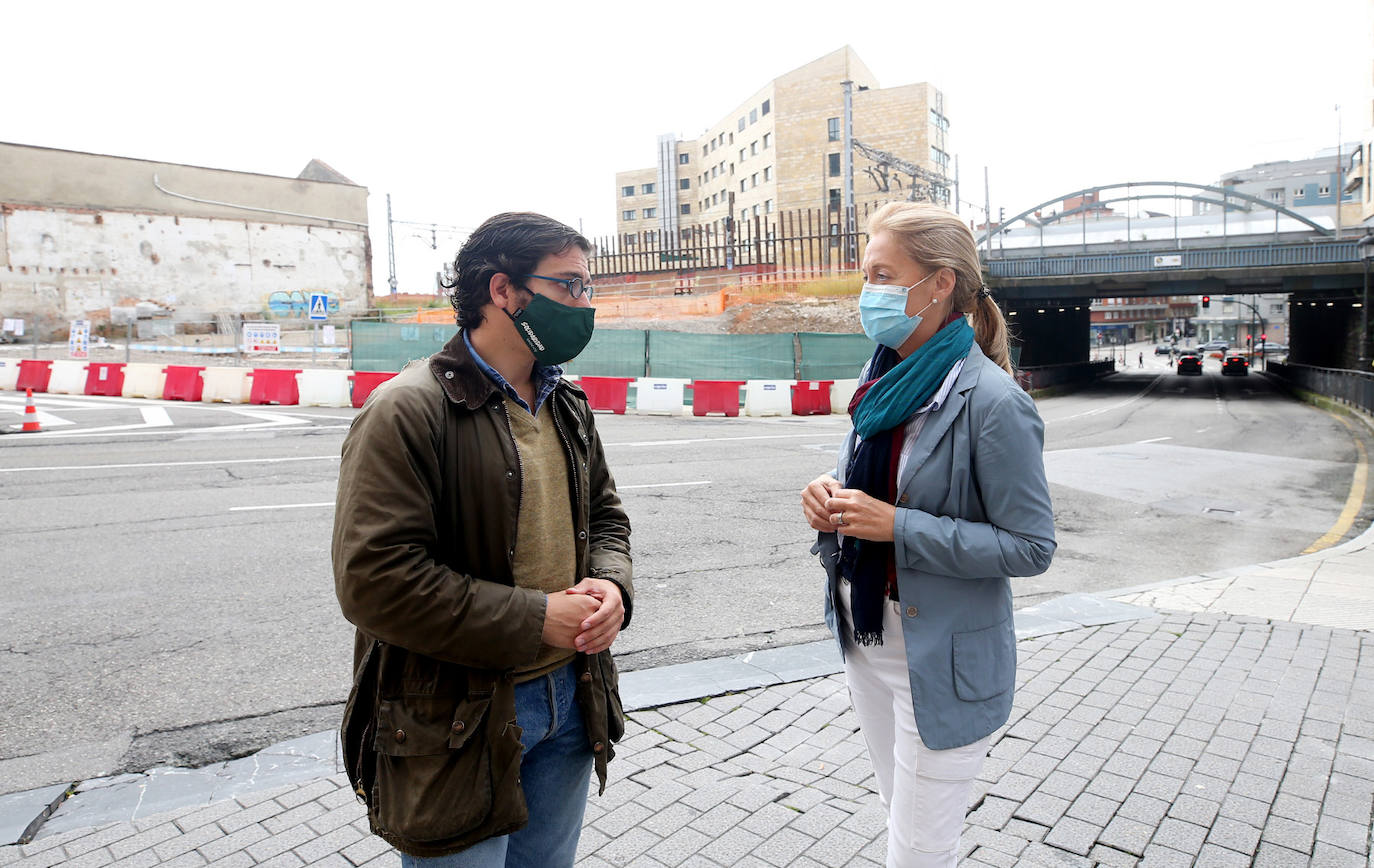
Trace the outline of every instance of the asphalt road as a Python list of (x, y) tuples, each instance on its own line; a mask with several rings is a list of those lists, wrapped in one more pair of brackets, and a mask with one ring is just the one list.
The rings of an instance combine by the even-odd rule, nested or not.
[[(47, 433), (0, 438), (0, 793), (162, 764), (195, 765), (244, 754), (280, 739), (335, 726), (349, 679), (351, 630), (336, 610), (328, 555), (337, 455), (352, 410), (206, 407), (150, 402), (39, 396)], [(1179, 377), (1160, 359), (1146, 358), (1146, 367), (1117, 375), (1084, 392), (1040, 400), (1060, 545), (1049, 573), (1013, 583), (1020, 606), (1072, 591), (1109, 589), (1298, 554), (1336, 526), (1350, 494), (1359, 434), (1334, 416), (1285, 398), (1260, 377), (1222, 378), (1214, 360), (1203, 377)], [(806, 551), (814, 536), (801, 519), (797, 493), (808, 480), (832, 467), (846, 424), (842, 418), (707, 419), (598, 415), (598, 423), (634, 526), (637, 616), (616, 647), (627, 670), (823, 637), (819, 569)], [(23, 401), (0, 397), (0, 428), (19, 420)], [(1352, 531), (1368, 525), (1371, 509), (1362, 503)]]

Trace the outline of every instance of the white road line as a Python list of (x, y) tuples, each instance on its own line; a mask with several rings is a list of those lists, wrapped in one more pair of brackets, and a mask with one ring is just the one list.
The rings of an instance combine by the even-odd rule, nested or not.
[(1106, 407), (1097, 408), (1066, 416), (1043, 419), (1046, 423), (1067, 421), (1079, 418), (1088, 417), (1110, 412), (1128, 406), (1144, 397), (1164, 380), (1166, 374), (1160, 374), (1151, 381), (1141, 392), (1126, 400)]
[(323, 460), (338, 461), (339, 455), (320, 456), (208, 460), (202, 461), (158, 462), (84, 465), (17, 467), (0, 467), (0, 473), (51, 471), (76, 471), (118, 469), (193, 466), (215, 466), (239, 464), (279, 463)]
[(334, 502), (288, 504), (280, 505), (250, 506), (232, 507), (228, 511), (250, 511), (280, 509), (334, 507)]
[(668, 487), (677, 487), (703, 485), (711, 484), (710, 480), (702, 480), (698, 481), (650, 484), (626, 485), (618, 485), (616, 490), (625, 490), (655, 488)]
[(1171, 436), (1163, 436), (1161, 437), (1153, 438), (1137, 441), (1136, 442), (1137, 445), (1146, 444), (1165, 441), (1173, 439)]
[(172, 426), (173, 422), (165, 409), (161, 407), (140, 407), (140, 412), (147, 427), (159, 427)]
[(703, 443), (779, 439), (814, 438), (823, 437), (829, 438), (843, 437), (844, 432), (838, 430), (806, 434), (788, 434), (706, 438), (692, 438), (665, 440), (610, 442), (604, 443), (606, 447), (617, 446), (628, 447), (651, 446), (680, 445)]

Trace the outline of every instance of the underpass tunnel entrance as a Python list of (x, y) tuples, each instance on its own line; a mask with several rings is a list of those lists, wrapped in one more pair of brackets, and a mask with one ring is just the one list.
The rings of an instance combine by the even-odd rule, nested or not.
[(1017, 367), (1026, 368), (1088, 361), (1090, 348), (1090, 312), (1091, 298), (1032, 301), (1017, 301), (1008, 303), (1004, 310)]

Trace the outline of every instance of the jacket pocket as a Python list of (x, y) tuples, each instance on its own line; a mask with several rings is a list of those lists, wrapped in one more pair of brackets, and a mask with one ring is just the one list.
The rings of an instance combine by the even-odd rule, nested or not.
[[(510, 769), (501, 768), (488, 741), (490, 695), (460, 700), (455, 697), (409, 695), (379, 702), (375, 737), (376, 777), (371, 805), (374, 820), (379, 829), (415, 842), (431, 842), (458, 838), (482, 825), (491, 815), (500, 781)], [(499, 734), (503, 741), (513, 740), (516, 769), (519, 761), (519, 729), (512, 724)]]
[(1012, 689), (1015, 681), (1015, 631), (1006, 619), (996, 625), (973, 631), (954, 633), (952, 638), (954, 687), (957, 697), (966, 701), (984, 701), (1000, 695)]

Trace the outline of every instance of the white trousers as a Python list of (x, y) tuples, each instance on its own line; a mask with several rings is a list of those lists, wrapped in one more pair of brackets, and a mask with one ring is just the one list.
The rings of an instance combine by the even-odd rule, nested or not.
[(861, 646), (853, 642), (848, 581), (840, 580), (840, 621), (845, 639), (845, 668), (850, 696), (867, 747), (888, 821), (887, 868), (931, 868), (956, 865), (960, 837), (973, 784), (982, 769), (991, 735), (961, 748), (934, 751), (923, 744), (917, 730), (902, 630), (900, 604), (889, 600), (884, 602), (883, 645)]

